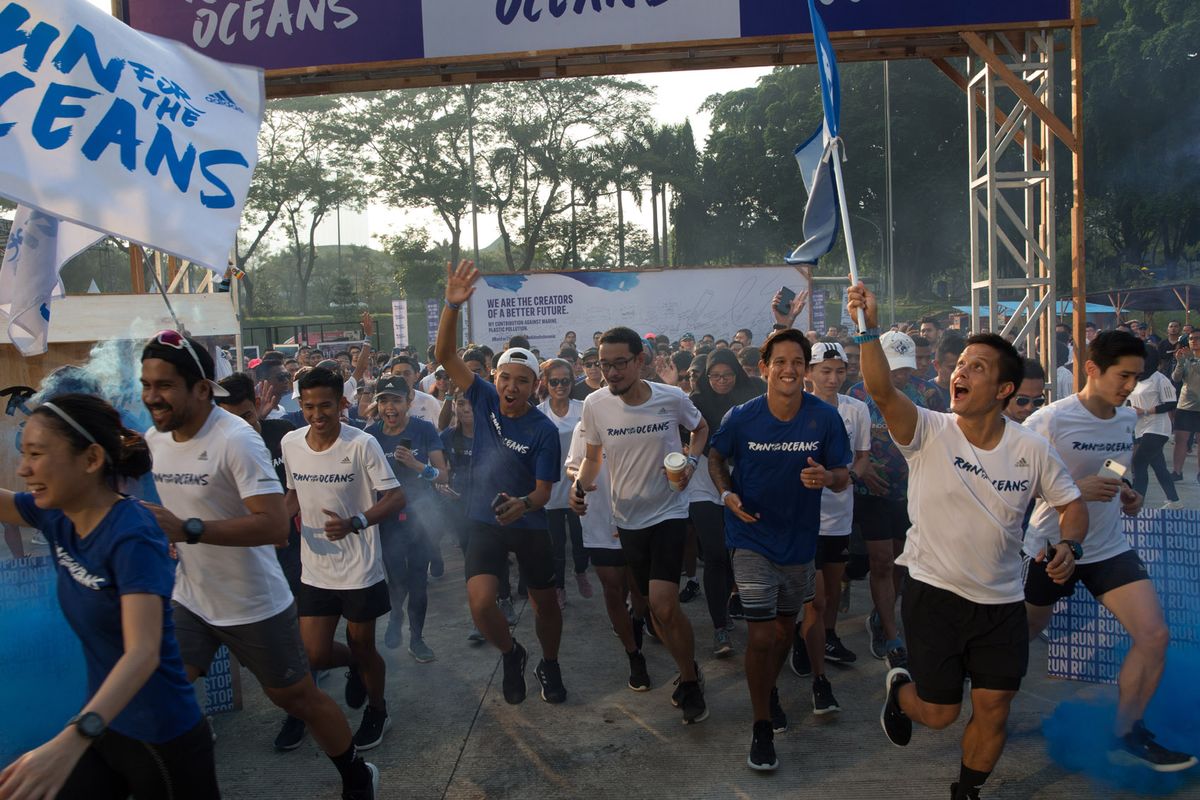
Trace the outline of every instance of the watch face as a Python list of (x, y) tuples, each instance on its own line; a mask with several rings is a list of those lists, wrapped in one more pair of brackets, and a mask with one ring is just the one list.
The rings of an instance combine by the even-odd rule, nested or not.
[(204, 529), (203, 523), (198, 519), (192, 518), (187, 520), (186, 520), (183, 527), (186, 534), (194, 536), (202, 534)]

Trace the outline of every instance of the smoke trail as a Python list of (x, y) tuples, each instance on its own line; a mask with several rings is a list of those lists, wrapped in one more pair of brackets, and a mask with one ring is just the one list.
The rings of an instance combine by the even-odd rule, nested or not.
[[(1067, 701), (1059, 705), (1042, 724), (1050, 756), (1066, 769), (1084, 774), (1099, 784), (1151, 795), (1167, 795), (1186, 787), (1195, 788), (1200, 782), (1200, 766), (1183, 773), (1157, 773), (1147, 768), (1109, 763), (1107, 753), (1112, 744), (1111, 732), (1116, 715), (1115, 692), (1096, 702)], [(1200, 647), (1188, 643), (1170, 646), (1165, 672), (1157, 692), (1146, 713), (1146, 726), (1155, 734), (1157, 742), (1167, 748), (1193, 754), (1200, 753), (1200, 687), (1195, 679), (1200, 673)]]

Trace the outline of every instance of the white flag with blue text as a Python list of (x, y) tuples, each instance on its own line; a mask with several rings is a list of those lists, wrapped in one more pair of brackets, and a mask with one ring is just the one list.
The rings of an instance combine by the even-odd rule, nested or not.
[(59, 273), (66, 262), (103, 238), (103, 234), (95, 230), (61, 220), (25, 206), (18, 206), (0, 267), (0, 318), (5, 322), (9, 338), (25, 357), (47, 352), (51, 297), (61, 295)]

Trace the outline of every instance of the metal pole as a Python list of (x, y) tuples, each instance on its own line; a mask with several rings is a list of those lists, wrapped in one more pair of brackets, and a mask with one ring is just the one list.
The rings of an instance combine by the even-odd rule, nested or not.
[[(840, 213), (844, 231), (845, 243), (852, 285), (856, 285), (859, 281), (859, 276), (845, 192), (841, 164), (842, 153), (840, 144), (836, 139), (832, 150), (829, 155), (833, 162)], [(857, 321), (860, 332), (866, 332), (865, 311), (859, 308)]]
[(894, 276), (894, 243), (893, 236), (894, 226), (892, 196), (892, 158), (890, 108), (890, 78), (889, 63), (886, 59), (883, 63), (884, 85), (885, 158), (885, 209), (887, 236), (887, 268), (889, 295), (889, 325), (896, 324)]
[[(1072, 121), (1076, 147), (1072, 154), (1073, 180), (1073, 203), (1071, 216), (1072, 242), (1072, 276), (1075, 312), (1073, 329), (1076, 343), (1082, 350), (1086, 337), (1085, 229), (1084, 224), (1084, 162), (1083, 155), (1084, 137), (1083, 112), (1084, 108), (1083, 87), (1083, 21), (1082, 0), (1071, 0), (1072, 23), (1071, 36), (1071, 69)], [(1074, 381), (1076, 391), (1081, 391), (1085, 375), (1083, 366), (1085, 359), (1078, 356), (1074, 361)]]

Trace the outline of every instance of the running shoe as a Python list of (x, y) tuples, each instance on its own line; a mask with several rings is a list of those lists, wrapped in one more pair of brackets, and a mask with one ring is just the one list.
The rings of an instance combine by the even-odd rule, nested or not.
[(378, 746), (391, 726), (390, 718), (385, 710), (368, 705), (364, 711), (361, 723), (353, 738), (354, 745), (360, 751), (368, 750)]
[(679, 596), (680, 603), (689, 603), (701, 594), (700, 584), (696, 580), (689, 578)]
[(724, 628), (718, 628), (714, 630), (713, 639), (713, 656), (719, 658), (724, 658), (733, 654), (734, 650), (729, 632)]
[(680, 706), (683, 713), (683, 725), (689, 725), (696, 724), (708, 718), (709, 714), (705, 701), (702, 688), (699, 681), (680, 682), (681, 695)]
[(745, 619), (744, 609), (741, 602), (739, 593), (735, 592), (730, 597), (727, 604), (727, 610), (728, 616), (732, 619)]
[(906, 668), (908, 664), (908, 657), (906, 648), (902, 646), (898, 646), (888, 650), (886, 658), (889, 669), (902, 668)]
[(560, 610), (565, 610), (567, 603), (567, 596), (564, 588), (556, 588), (556, 594), (557, 600)]
[(579, 594), (586, 599), (591, 599), (594, 595), (594, 591), (586, 572), (575, 574)]
[(789, 661), (792, 670), (798, 677), (809, 677), (812, 673), (811, 661), (808, 656), (805, 639), (797, 632), (793, 642), (791, 657)]
[(482, 643), (486, 641), (486, 637), (473, 625), (467, 637), (469, 642), (476, 643)]
[(788, 726), (787, 716), (782, 707), (779, 698), (778, 687), (773, 687), (771, 691), (769, 703), (769, 710), (771, 726), (774, 733), (781, 733), (786, 731)]
[(1169, 477), (1175, 482), (1180, 482), (1184, 480), (1182, 473), (1177, 471), (1175, 472), (1171, 472)]
[(369, 762), (363, 762), (368, 778), (364, 786), (352, 789), (344, 786), (342, 796), (343, 800), (375, 800), (378, 794), (380, 779), (380, 775), (376, 766)]
[(866, 625), (870, 641), (870, 651), (872, 656), (877, 659), (882, 660), (886, 657), (886, 640), (883, 629), (882, 624), (877, 611), (873, 610), (866, 620)]
[(306, 726), (303, 721), (288, 714), (274, 742), (275, 749), (281, 751), (290, 751), (299, 747), (306, 733)]
[(898, 693), (901, 686), (911, 682), (911, 676), (907, 669), (901, 668), (894, 668), (889, 671), (885, 679), (886, 697), (880, 716), (881, 725), (886, 735), (893, 744), (900, 747), (906, 746), (910, 742), (912, 734), (912, 722), (902, 710), (898, 700)]
[[(672, 705), (678, 708), (681, 704), (684, 692), (681, 676), (677, 675), (673, 683), (676, 687), (672, 694), (671, 701)], [(694, 661), (694, 666), (701, 691), (704, 687), (704, 679), (701, 671), (698, 665)]]
[(841, 664), (848, 664), (855, 663), (858, 655), (846, 648), (838, 636), (834, 633), (827, 631), (825, 648), (824, 659), (829, 662)]
[(408, 651), (417, 663), (429, 663), (435, 660), (436, 656), (434, 652), (422, 639), (415, 639), (409, 643)]
[(517, 615), (514, 604), (510, 596), (509, 598), (504, 598), (498, 601), (498, 605), (504, 616), (508, 625), (513, 628), (517, 623)]
[[(965, 796), (966, 800), (979, 800), (980, 796), (978, 788), (971, 788), (966, 790)], [(960, 796), (958, 793), (959, 784), (956, 782), (951, 784), (951, 800), (960, 800)]]
[(385, 646), (390, 649), (397, 649), (402, 642), (402, 625), (393, 622), (389, 620), (385, 632)]
[(747, 759), (747, 765), (752, 769), (759, 771), (775, 771), (779, 765), (774, 746), (773, 739), (772, 722), (763, 720), (754, 722), (752, 742), (750, 753)]
[(1140, 720), (1135, 722), (1131, 731), (1117, 740), (1109, 755), (1110, 762), (1145, 767), (1157, 772), (1176, 772), (1186, 770), (1196, 765), (1197, 761), (1196, 757), (1180, 752), (1168, 750), (1154, 741), (1155, 736), (1145, 728), (1144, 723)]
[(1174, 501), (1168, 501), (1162, 506), (1162, 510), (1181, 510), (1185, 508), (1185, 506), (1181, 499)]
[(639, 651), (628, 654), (630, 669), (630, 675), (628, 683), (630, 689), (636, 692), (643, 692), (647, 691), (651, 688), (651, 684), (644, 655)]
[(560, 665), (557, 661), (548, 661), (543, 658), (536, 667), (535, 674), (541, 686), (541, 696), (544, 701), (553, 704), (564, 703), (568, 694), (562, 681)]
[(361, 679), (358, 669), (351, 665), (345, 674), (346, 678), (345, 693), (344, 695), (346, 704), (353, 709), (361, 708), (366, 701), (367, 692), (366, 688)]
[(812, 688), (814, 715), (824, 715), (839, 712), (840, 707), (832, 692), (831, 684), (825, 675), (814, 677)]
[(503, 668), (503, 692), (506, 702), (513, 705), (521, 703), (525, 699), (526, 693), (525, 672), (527, 660), (527, 652), (514, 638), (512, 650), (507, 654), (502, 654)]
[(429, 578), (436, 580), (441, 578), (444, 574), (444, 562), (439, 552), (431, 559), (429, 567)]

